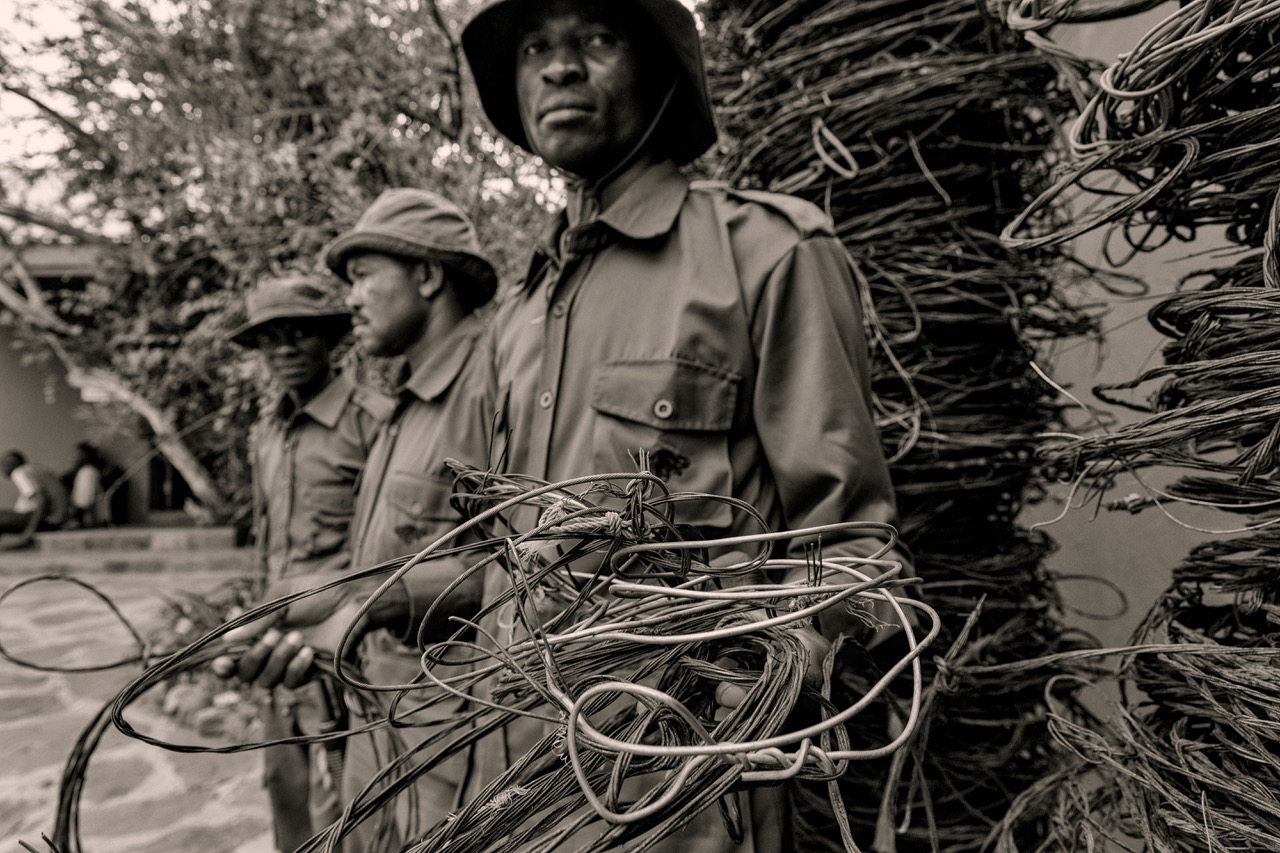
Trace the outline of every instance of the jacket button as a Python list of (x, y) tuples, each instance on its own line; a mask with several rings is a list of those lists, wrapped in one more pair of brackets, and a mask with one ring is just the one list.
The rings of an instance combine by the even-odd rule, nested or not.
[(567, 309), (564, 302), (557, 302), (552, 305), (551, 313), (554, 318), (562, 318), (566, 313)]
[(540, 407), (546, 409), (551, 407), (554, 397), (551, 391), (543, 391), (539, 397), (538, 403)]
[(654, 404), (653, 411), (654, 415), (663, 420), (671, 418), (674, 413), (674, 407), (670, 400), (664, 399), (660, 399)]
[(415, 515), (419, 515), (423, 513), (424, 507), (421, 502), (415, 502), (410, 506), (411, 512)]

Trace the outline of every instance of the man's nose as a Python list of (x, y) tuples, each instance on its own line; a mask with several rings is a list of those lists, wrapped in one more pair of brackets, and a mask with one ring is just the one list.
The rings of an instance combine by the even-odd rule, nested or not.
[(585, 79), (586, 71), (580, 52), (571, 45), (562, 45), (552, 49), (543, 68), (543, 76), (546, 81), (555, 85), (565, 85)]

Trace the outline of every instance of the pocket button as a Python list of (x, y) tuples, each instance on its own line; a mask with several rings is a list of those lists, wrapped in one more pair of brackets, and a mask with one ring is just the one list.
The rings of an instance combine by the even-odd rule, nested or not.
[(660, 399), (654, 404), (653, 411), (654, 415), (659, 418), (665, 420), (671, 418), (674, 413), (674, 407), (671, 401), (664, 399)]

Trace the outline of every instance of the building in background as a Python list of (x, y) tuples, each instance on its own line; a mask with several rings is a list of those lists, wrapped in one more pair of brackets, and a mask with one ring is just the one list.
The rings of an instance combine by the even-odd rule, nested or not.
[[(125, 434), (106, 439), (88, 434), (85, 421), (77, 414), (88, 402), (66, 379), (55, 362), (45, 365), (24, 365), (21, 352), (15, 348), (13, 328), (0, 324), (0, 437), (0, 449), (17, 448), (29, 458), (60, 474), (73, 467), (77, 442), (88, 441), (96, 445), (105, 457), (126, 472), (123, 497), (117, 497), (117, 519), (127, 524), (170, 524), (188, 521), (181, 508), (189, 493), (181, 477), (163, 457), (151, 454), (145, 442)], [(0, 248), (0, 268), (7, 267), (14, 255), (39, 283), (49, 289), (83, 287), (93, 276), (100, 259), (96, 247), (62, 243), (43, 243)], [(18, 495), (15, 488), (6, 480), (0, 483), (0, 505), (11, 505)]]

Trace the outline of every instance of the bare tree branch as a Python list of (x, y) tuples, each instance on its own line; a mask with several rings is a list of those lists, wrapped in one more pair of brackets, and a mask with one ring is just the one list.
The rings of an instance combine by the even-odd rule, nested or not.
[(0, 230), (0, 244), (8, 247), (7, 267), (19, 281), (26, 298), (0, 276), (0, 304), (19, 315), (38, 330), (41, 337), (65, 368), (67, 383), (78, 390), (90, 389), (124, 404), (146, 420), (155, 436), (158, 449), (186, 481), (196, 499), (217, 515), (225, 509), (223, 497), (207, 470), (181, 439), (181, 434), (171, 414), (128, 386), (120, 377), (102, 368), (87, 366), (65, 346), (64, 339), (81, 335), (81, 330), (60, 319), (49, 309), (42, 289), (10, 245), (7, 234)]
[(78, 334), (78, 330), (63, 322), (42, 306), (32, 304), (2, 278), (0, 278), (0, 304), (36, 327), (48, 333), (67, 336)]
[(82, 144), (92, 149), (100, 158), (108, 169), (114, 170), (119, 165), (113, 152), (95, 136), (85, 130), (24, 87), (8, 83), (0, 83), (0, 88), (26, 100)]
[(113, 241), (100, 235), (92, 234), (63, 221), (54, 219), (27, 209), (10, 205), (0, 205), (0, 216), (27, 224), (37, 225), (67, 236), (73, 237), (80, 242), (97, 245), (114, 245)]
[(460, 40), (455, 38), (449, 29), (443, 17), (437, 0), (428, 0), (427, 7), (431, 18), (449, 47), (450, 67), (444, 70), (448, 85), (447, 95), (452, 113), (452, 127), (449, 134), (455, 141), (459, 141), (470, 147), (470, 135), (462, 132), (467, 125), (465, 107), (461, 87), (461, 71), (464, 61)]
[[(57, 317), (48, 306), (43, 290), (12, 248), (8, 248), (5, 256), (0, 255), (0, 273), (7, 267), (17, 279), (26, 298), (0, 277), (0, 304), (22, 317), (46, 333), (73, 337), (80, 334), (80, 330)], [(0, 230), (0, 245), (10, 247), (9, 236)]]
[(116, 375), (100, 368), (86, 368), (71, 355), (57, 338), (47, 334), (46, 340), (67, 370), (66, 379), (71, 386), (80, 390), (91, 390), (122, 403), (146, 420), (154, 435), (157, 448), (185, 480), (196, 500), (216, 515), (225, 511), (224, 499), (205, 468), (181, 439), (181, 434), (170, 412), (157, 406), (126, 384)]

